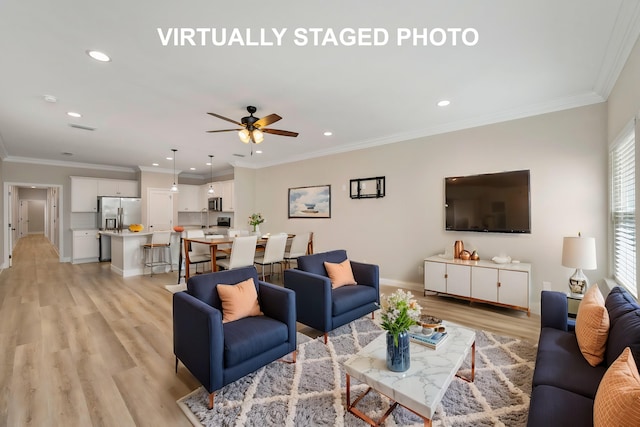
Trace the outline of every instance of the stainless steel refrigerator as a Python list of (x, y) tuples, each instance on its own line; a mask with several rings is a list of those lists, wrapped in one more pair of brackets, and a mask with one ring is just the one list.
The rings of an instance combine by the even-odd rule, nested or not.
[[(142, 223), (141, 212), (142, 199), (138, 198), (99, 197), (98, 197), (98, 226), (101, 230), (118, 229), (125, 229), (132, 224), (138, 224)], [(110, 237), (101, 234), (100, 241), (100, 261), (111, 261)], [(119, 215), (120, 208), (122, 215)]]
[[(114, 225), (116, 229), (120, 228), (124, 229), (133, 224), (137, 224), (141, 223), (141, 208), (142, 200), (138, 198), (101, 197), (98, 197), (98, 227), (103, 230), (109, 228), (107, 224), (107, 219), (115, 219), (116, 221)], [(122, 207), (122, 224), (118, 223), (120, 219), (118, 216), (118, 209)]]

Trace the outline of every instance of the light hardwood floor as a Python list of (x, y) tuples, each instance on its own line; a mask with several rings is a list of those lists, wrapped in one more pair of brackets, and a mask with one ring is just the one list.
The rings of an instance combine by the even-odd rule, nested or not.
[[(20, 239), (13, 254), (13, 267), (0, 273), (0, 426), (191, 426), (174, 401), (198, 387), (198, 383), (181, 364), (175, 375), (172, 342), (172, 296), (163, 286), (176, 283), (176, 273), (124, 278), (111, 273), (108, 262), (77, 265), (58, 262), (58, 256), (43, 236), (31, 236)], [(461, 324), (536, 341), (539, 330), (539, 319), (534, 316), (528, 318), (522, 313), (438, 297), (419, 297), (420, 301), (429, 313)], [(383, 293), (394, 289), (385, 287)]]

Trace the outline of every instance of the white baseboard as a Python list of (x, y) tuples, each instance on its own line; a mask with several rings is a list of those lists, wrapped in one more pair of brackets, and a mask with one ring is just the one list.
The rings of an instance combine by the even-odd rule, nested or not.
[(414, 292), (418, 292), (422, 293), (424, 290), (424, 284), (422, 283), (409, 282), (383, 278), (380, 278), (380, 284), (385, 285), (397, 287), (410, 290)]

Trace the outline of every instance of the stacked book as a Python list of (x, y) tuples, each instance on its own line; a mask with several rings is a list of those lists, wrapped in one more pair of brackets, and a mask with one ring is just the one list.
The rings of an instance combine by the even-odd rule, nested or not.
[(409, 335), (410, 339), (413, 341), (426, 346), (433, 349), (437, 349), (442, 343), (446, 341), (448, 334), (445, 332), (438, 332), (428, 335), (420, 333), (414, 333), (410, 332)]

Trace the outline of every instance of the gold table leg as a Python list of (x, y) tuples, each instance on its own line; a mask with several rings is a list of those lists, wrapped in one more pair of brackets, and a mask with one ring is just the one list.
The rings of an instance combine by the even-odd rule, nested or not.
[(475, 351), (476, 345), (475, 341), (474, 341), (471, 347), (471, 374), (469, 378), (463, 376), (458, 374), (455, 375), (466, 382), (473, 382), (475, 378)]
[[(403, 406), (392, 400), (392, 404), (389, 409), (384, 413), (380, 419), (374, 420), (355, 407), (359, 401), (367, 395), (373, 388), (368, 387), (366, 391), (357, 397), (353, 403), (350, 402), (350, 375), (346, 373), (346, 395), (347, 411), (366, 422), (370, 425), (376, 427), (381, 426), (388, 417), (398, 405)], [(423, 419), (425, 427), (432, 427), (432, 421), (410, 409), (405, 407), (405, 408)]]

